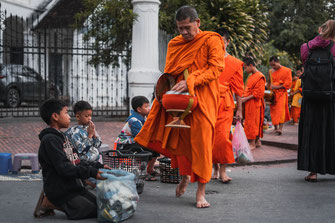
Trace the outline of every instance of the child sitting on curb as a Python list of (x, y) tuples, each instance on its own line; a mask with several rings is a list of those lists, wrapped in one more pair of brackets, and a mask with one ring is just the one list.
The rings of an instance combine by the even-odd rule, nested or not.
[(147, 167), (147, 176), (144, 180), (151, 181), (157, 181), (156, 177), (158, 174), (154, 169), (154, 165), (157, 158), (160, 154), (151, 150), (144, 148), (135, 142), (134, 139), (141, 129), (146, 119), (146, 118), (150, 111), (150, 106), (149, 101), (146, 97), (142, 96), (137, 96), (132, 99), (131, 103), (132, 107), (131, 115), (127, 118), (126, 123), (122, 129), (121, 132), (115, 142), (116, 142), (117, 148), (120, 149), (130, 150), (134, 147), (142, 147), (143, 151), (148, 151), (152, 153), (152, 155), (149, 160)]

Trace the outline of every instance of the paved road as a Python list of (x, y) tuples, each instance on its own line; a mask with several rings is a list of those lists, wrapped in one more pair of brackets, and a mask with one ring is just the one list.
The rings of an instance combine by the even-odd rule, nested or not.
[[(171, 222), (175, 223), (184, 222), (253, 222), (324, 222), (334, 222), (335, 216), (335, 176), (319, 176), (319, 183), (307, 183), (303, 179), (306, 173), (296, 170), (296, 163), (271, 166), (232, 167), (230, 174), (233, 178), (232, 184), (223, 184), (217, 181), (212, 181), (206, 188), (213, 193), (206, 196), (212, 204), (211, 208), (201, 210), (194, 208), (195, 202), (194, 197), (197, 184), (191, 184), (183, 197), (175, 199), (174, 190), (176, 185), (157, 182), (146, 182), (135, 216), (126, 222), (132, 223)], [(33, 219), (32, 213), (42, 185), (42, 181), (24, 181), (16, 182), (0, 181), (0, 207), (1, 213), (0, 222), (22, 222), (26, 223), (35, 222), (50, 222), (54, 223), (61, 222), (74, 222), (66, 220), (64, 213), (57, 212), (56, 216), (42, 219)], [(95, 218), (80, 222), (96, 222)]]

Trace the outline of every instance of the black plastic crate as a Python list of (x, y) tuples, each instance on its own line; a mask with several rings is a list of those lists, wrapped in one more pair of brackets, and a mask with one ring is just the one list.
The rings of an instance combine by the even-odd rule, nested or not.
[(178, 167), (175, 169), (171, 168), (171, 161), (169, 158), (165, 157), (163, 158), (158, 159), (159, 163), (160, 173), (161, 174), (160, 181), (164, 183), (171, 183), (178, 184), (181, 180), (182, 177), (180, 176)]
[(136, 178), (135, 177), (136, 186), (138, 194), (142, 194), (144, 187), (144, 181), (146, 174), (146, 168), (148, 160), (152, 153), (144, 151), (139, 146), (134, 149), (130, 150), (112, 150), (101, 152), (103, 160), (103, 163), (109, 166), (113, 169), (121, 169), (131, 173), (135, 174)]

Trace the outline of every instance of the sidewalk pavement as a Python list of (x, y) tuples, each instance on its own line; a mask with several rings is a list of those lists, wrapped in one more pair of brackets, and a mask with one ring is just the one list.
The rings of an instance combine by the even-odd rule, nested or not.
[[(38, 135), (41, 130), (46, 127), (43, 121), (39, 118), (2, 118), (0, 121), (0, 152), (6, 152), (14, 154), (19, 153), (37, 153), (40, 142), (38, 138)], [(280, 137), (271, 133), (272, 129), (265, 131), (263, 141), (263, 146), (252, 151), (255, 162), (250, 164), (269, 164), (295, 161), (297, 157), (297, 152), (296, 152), (298, 137), (298, 127), (288, 123), (284, 127), (283, 133)], [(116, 121), (112, 119), (104, 118), (105, 119), (96, 120), (95, 123), (98, 134), (100, 135), (104, 144), (108, 144), (112, 148), (115, 140), (124, 124), (124, 121)], [(76, 124), (73, 121), (71, 125)]]
[(277, 135), (272, 133), (273, 129), (275, 128), (267, 129), (265, 133), (263, 138), (262, 139), (263, 144), (268, 145), (279, 147), (286, 149), (297, 150), (298, 142), (298, 126), (296, 125), (292, 125), (292, 122), (288, 122), (284, 125), (282, 135)]

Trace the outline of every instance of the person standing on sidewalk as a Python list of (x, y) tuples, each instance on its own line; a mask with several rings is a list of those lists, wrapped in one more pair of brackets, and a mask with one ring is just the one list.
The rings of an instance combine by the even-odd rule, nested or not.
[(243, 67), (245, 72), (249, 74), (243, 96), (242, 101), (245, 106), (245, 113), (244, 130), (250, 146), (250, 149), (254, 149), (261, 146), (261, 142), (260, 140), (263, 136), (263, 129), (264, 115), (265, 105), (264, 100), (265, 84), (266, 80), (263, 74), (257, 70), (255, 63), (252, 58), (244, 58), (243, 63)]
[(302, 94), (302, 89), (300, 76), (304, 73), (304, 69), (302, 65), (299, 65), (296, 72), (297, 79), (298, 78), (295, 83), (290, 94), (290, 97), (292, 97), (291, 110), (291, 116), (293, 120), (293, 125), (298, 125), (301, 109)]
[[(243, 94), (243, 70), (242, 68), (243, 62), (229, 54), (226, 50), (225, 53), (225, 69), (221, 74), (219, 79), (220, 87), (220, 105), (218, 111), (218, 117), (215, 126), (215, 138), (213, 150), (213, 157), (214, 171), (212, 179), (220, 179), (224, 183), (229, 183), (232, 179), (226, 174), (226, 165), (235, 162), (230, 135), (231, 126), (233, 121), (234, 111), (235, 107), (233, 95), (234, 93), (237, 103), (237, 107), (236, 116), (238, 120), (242, 120), (242, 103), (241, 98)], [(226, 49), (229, 44), (230, 42), (230, 35), (227, 29), (221, 28), (215, 31), (222, 36)]]
[[(142, 129), (135, 139), (135, 141), (145, 147), (156, 151), (162, 154), (172, 154), (171, 161), (174, 168), (179, 167), (182, 178), (176, 189), (176, 196), (179, 197), (184, 194), (190, 181), (199, 183), (196, 194), (196, 208), (203, 208), (209, 207), (210, 203), (205, 199), (205, 190), (206, 184), (210, 181), (212, 173), (212, 153), (214, 138), (214, 130), (219, 104), (220, 94), (219, 83), (218, 79), (224, 68), (224, 44), (222, 38), (218, 33), (199, 30), (200, 20), (194, 7), (188, 6), (183, 6), (176, 11), (176, 24), (180, 35), (174, 38), (169, 42), (167, 52), (166, 63), (164, 73), (169, 73), (175, 78), (176, 84), (170, 90), (180, 92), (189, 92), (190, 95), (196, 95), (198, 102), (197, 106), (190, 115), (186, 116), (184, 122), (192, 128), (188, 129), (165, 128), (165, 124), (173, 119), (165, 110), (159, 102), (155, 99), (150, 113)], [(189, 75), (185, 81), (183, 72), (188, 69)]]
[(278, 58), (276, 56), (272, 56), (269, 61), (272, 68), (269, 72), (270, 81), (267, 83), (271, 84), (270, 89), (272, 89), (274, 93), (274, 103), (270, 105), (270, 110), (272, 122), (275, 128), (274, 133), (278, 135), (282, 135), (283, 127), (284, 123), (290, 120), (289, 110), (288, 103), (288, 95), (287, 90), (291, 88), (292, 82), (292, 76), (291, 69), (281, 65)]
[[(299, 125), (298, 148), (298, 170), (310, 171), (309, 175), (305, 177), (305, 181), (313, 182), (317, 182), (317, 174), (335, 174), (335, 147), (334, 143), (335, 135), (335, 124), (334, 120), (335, 112), (335, 105), (334, 101), (327, 101), (308, 99), (305, 94), (302, 100), (301, 115)], [(306, 64), (310, 50), (329, 47), (331, 43), (333, 45), (330, 50), (335, 60), (335, 44), (333, 44), (335, 40), (335, 20), (329, 20), (319, 27), (319, 35), (312, 40), (308, 42), (308, 47), (305, 42), (301, 47), (301, 57), (304, 64)], [(307, 71), (307, 65), (305, 68), (305, 74)], [(334, 67), (334, 59), (332, 64)]]

